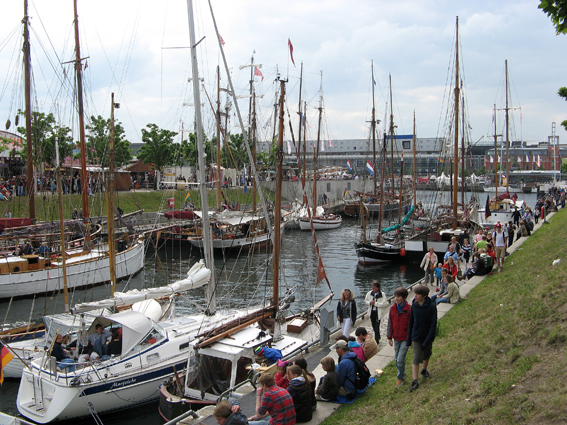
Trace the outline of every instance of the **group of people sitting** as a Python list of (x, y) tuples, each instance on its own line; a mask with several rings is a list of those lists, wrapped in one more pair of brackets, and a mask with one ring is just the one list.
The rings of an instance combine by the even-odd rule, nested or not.
[[(84, 347), (76, 340), (72, 342), (64, 348), (63, 343), (64, 338), (61, 334), (57, 334), (51, 350), (51, 356), (56, 358), (59, 368), (65, 369), (69, 372), (75, 371), (76, 363), (81, 364), (86, 364), (87, 362), (104, 361), (110, 358), (110, 356), (117, 356), (121, 355), (122, 349), (122, 328), (109, 330), (104, 328), (101, 324), (96, 324), (95, 332), (87, 336), (87, 343)], [(75, 348), (76, 358), (72, 353)]]

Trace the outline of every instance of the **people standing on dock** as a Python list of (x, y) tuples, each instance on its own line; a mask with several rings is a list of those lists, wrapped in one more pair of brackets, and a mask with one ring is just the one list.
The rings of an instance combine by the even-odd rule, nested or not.
[(510, 248), (514, 241), (514, 237), (516, 229), (516, 227), (513, 223), (512, 221), (509, 221), (507, 228), (508, 232), (508, 248), (509, 246)]
[(503, 271), (504, 262), (506, 254), (506, 249), (508, 242), (508, 235), (503, 232), (501, 224), (497, 223), (495, 227), (495, 231), (493, 237), (495, 245), (496, 263), (496, 267), (498, 267), (498, 272)]
[(521, 215), (520, 211), (518, 209), (516, 205), (514, 208), (514, 212), (512, 213), (512, 217), (514, 225), (518, 226)]
[(464, 269), (466, 270), (468, 263), (469, 262), (472, 248), (469, 242), (469, 238), (465, 238), (462, 247), (463, 254), (462, 257), (464, 264)]
[[(410, 392), (416, 391), (419, 387), (418, 377), (420, 372), (424, 378), (430, 378), (430, 374), (427, 369), (432, 353), (432, 345), (435, 338), (435, 334), (437, 325), (437, 311), (435, 303), (429, 297), (429, 289), (423, 285), (417, 285), (414, 289), (414, 300), (411, 308), (408, 327), (407, 345), (413, 347), (412, 375), (413, 379)], [(423, 367), (419, 373), (419, 367), (423, 362)]]
[(394, 291), (395, 304), (390, 308), (387, 332), (387, 337), (389, 345), (394, 347), (394, 358), (398, 372), (397, 377), (396, 387), (400, 387), (404, 385), (405, 381), (405, 362), (408, 348), (407, 337), (409, 323), (409, 319), (411, 307), (407, 302), (408, 292), (406, 288), (400, 287)]
[(365, 298), (365, 302), (368, 306), (368, 313), (367, 313), (370, 318), (376, 341), (378, 344), (380, 340), (380, 324), (383, 312), (382, 309), (387, 305), (387, 301), (385, 293), (381, 289), (381, 283), (377, 280), (372, 281), (372, 289), (366, 294)]
[(341, 297), (338, 303), (337, 308), (337, 316), (338, 320), (341, 325), (342, 334), (349, 338), (351, 326), (354, 326), (356, 319), (357, 315), (357, 311), (356, 302), (353, 297), (350, 289), (344, 289), (341, 294)]
[(438, 262), (438, 259), (433, 247), (430, 247), (428, 252), (424, 256), (420, 265), (420, 266), (425, 272), (424, 284), (428, 284), (433, 283), (434, 277), (434, 269)]

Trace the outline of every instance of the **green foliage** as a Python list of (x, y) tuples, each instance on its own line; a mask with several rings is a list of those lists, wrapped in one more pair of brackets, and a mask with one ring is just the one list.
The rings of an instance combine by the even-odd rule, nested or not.
[[(104, 167), (108, 167), (108, 154), (110, 135), (110, 119), (105, 119), (100, 115), (97, 117), (91, 116), (91, 124), (85, 127), (89, 132), (86, 137), (87, 153), (89, 163), (94, 164), (98, 164)], [(132, 152), (129, 141), (125, 139), (125, 132), (120, 122), (115, 122), (114, 136), (115, 154), (115, 165), (118, 167), (128, 164), (132, 157)]]
[(567, 158), (563, 158), (562, 160), (561, 169), (560, 168), (561, 173), (567, 174)]
[[(558, 91), (558, 95), (566, 100), (567, 100), (567, 87), (561, 87)], [(561, 122), (561, 124), (567, 131), (567, 120), (565, 120)]]
[(264, 165), (269, 168), (272, 168), (276, 166), (276, 160), (278, 148), (277, 140), (273, 140), (271, 144), (268, 152), (264, 151), (260, 152), (257, 156), (258, 159), (261, 160)]
[(174, 157), (175, 149), (173, 143), (173, 138), (177, 133), (169, 130), (161, 129), (155, 124), (148, 124), (146, 129), (142, 129), (142, 141), (144, 142), (138, 154), (138, 158), (142, 160), (144, 164), (152, 164), (156, 170), (161, 172), (164, 167), (174, 164)]
[(483, 176), (487, 174), (488, 172), (484, 165), (479, 169), (480, 170), (475, 171), (475, 174), (479, 175), (483, 175)]
[(544, 13), (545, 13), (550, 17), (558, 35), (567, 33), (567, 24), (566, 20), (567, 16), (567, 0), (541, 0), (538, 8), (542, 9)]
[[(73, 150), (75, 146), (71, 136), (71, 129), (67, 127), (56, 124), (53, 114), (47, 114), (40, 112), (32, 112), (32, 136), (33, 162), (35, 166), (39, 166), (40, 164), (44, 163), (51, 167), (55, 167), (55, 144), (58, 144), (60, 159), (62, 160), (66, 157), (71, 156)], [(26, 127), (17, 127), (17, 132), (25, 138), (26, 132)], [(27, 157), (27, 144), (22, 145), (22, 157)], [(19, 110), (18, 115), (24, 116), (26, 112)]]
[(540, 165), (537, 169), (537, 170), (544, 171), (545, 171), (545, 167), (542, 165)]
[[(198, 159), (197, 138), (196, 133), (190, 133), (188, 139), (184, 139), (180, 144), (173, 144), (173, 165), (180, 166), (184, 166), (188, 165), (193, 167), (197, 166)], [(203, 133), (204, 147), (207, 158), (212, 158), (212, 142), (207, 140), (207, 136)]]

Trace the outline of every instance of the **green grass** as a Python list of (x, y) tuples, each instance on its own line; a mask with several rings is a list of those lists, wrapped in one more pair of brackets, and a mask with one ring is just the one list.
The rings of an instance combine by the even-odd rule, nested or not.
[[(521, 248), (507, 258), (504, 273), (489, 276), (467, 295), (466, 299), (456, 306), (441, 319), (440, 335), (435, 340), (429, 370), (433, 377), (425, 383), (420, 377), (420, 387), (415, 393), (409, 393), (409, 384), (400, 389), (395, 388), (396, 370), (393, 363), (387, 366), (384, 374), (361, 398), (351, 405), (343, 405), (332, 415), (324, 421), (324, 425), (345, 424), (368, 424), (370, 417), (373, 424), (464, 424), (567, 423), (567, 388), (565, 384), (567, 373), (566, 350), (567, 328), (567, 212), (562, 210), (525, 242)], [(406, 373), (411, 383), (411, 348), (407, 357)], [(552, 267), (552, 262), (559, 257), (563, 261)]]
[[(120, 206), (126, 214), (143, 208), (146, 212), (167, 211), (168, 199), (174, 197), (176, 210), (182, 208), (188, 192), (183, 190), (165, 190), (159, 191), (115, 192), (115, 203)], [(36, 221), (50, 221), (59, 219), (59, 206), (57, 194), (36, 194), (35, 199)], [(13, 217), (29, 217), (29, 204), (28, 197), (14, 197), (0, 205), (0, 217), (4, 216), (6, 209), (10, 210)], [(245, 195), (242, 187), (241, 188), (223, 189), (222, 193), (227, 197), (229, 204), (233, 201), (243, 205), (251, 205), (253, 199), (251, 187)], [(89, 197), (89, 210), (90, 216), (107, 216), (106, 208), (107, 202), (105, 193)], [(65, 219), (70, 219), (74, 208), (82, 210), (82, 195), (72, 194), (74, 195), (63, 195), (63, 214)], [(208, 196), (209, 207), (214, 209), (217, 205), (217, 190), (208, 189)], [(197, 209), (201, 207), (199, 190), (190, 190), (191, 199)], [(274, 195), (264, 190), (265, 197), (274, 200)], [(260, 205), (257, 197), (258, 206)]]

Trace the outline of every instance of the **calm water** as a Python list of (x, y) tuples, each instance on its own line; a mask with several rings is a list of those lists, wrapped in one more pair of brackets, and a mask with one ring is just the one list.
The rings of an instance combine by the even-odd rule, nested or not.
[[(360, 239), (361, 227), (357, 221), (345, 219), (341, 228), (317, 233), (322, 259), (335, 297), (330, 307), (335, 308), (342, 289), (349, 288), (353, 291), (360, 311), (364, 308), (364, 296), (371, 288), (372, 280), (379, 279), (386, 294), (390, 296), (397, 287), (410, 285), (422, 277), (422, 271), (413, 265), (390, 265), (366, 267), (358, 266), (354, 243)], [(271, 297), (272, 287), (270, 256), (266, 253), (243, 253), (224, 257), (220, 255), (215, 257), (215, 275), (217, 279), (217, 305), (224, 307), (238, 307), (261, 304)], [(292, 311), (297, 312), (309, 307), (330, 293), (325, 283), (315, 286), (317, 261), (310, 232), (296, 231), (286, 231), (282, 241), (281, 261), (282, 265), (281, 293), (288, 288), (294, 288), (296, 301), (292, 306)], [(192, 264), (201, 257), (197, 249), (149, 245), (147, 249), (144, 271), (127, 282), (119, 282), (119, 290), (164, 285), (183, 277)], [(49, 297), (39, 296), (35, 299), (15, 300), (10, 306), (8, 302), (0, 302), (0, 320), (5, 323), (23, 322), (63, 310), (63, 297), (59, 293)], [(160, 424), (156, 403), (136, 409), (136, 415), (126, 412), (101, 417), (105, 424), (138, 424), (140, 417), (144, 417), (144, 423)], [(19, 382), (6, 380), (0, 387), (0, 411), (16, 415), (15, 400)], [(103, 285), (72, 293), (71, 304), (105, 298), (110, 292), (109, 286)], [(178, 300), (178, 315), (195, 312), (192, 301), (202, 305), (204, 301), (204, 289), (198, 289)], [(424, 205), (451, 204), (449, 192), (440, 195), (431, 192), (418, 192), (418, 198)], [(524, 200), (533, 208), (537, 195), (533, 194), (519, 194), (519, 200)], [(482, 205), (486, 200), (486, 193), (474, 194)], [(467, 201), (471, 193), (465, 193)], [(369, 225), (376, 227), (374, 222)]]
[[(330, 307), (335, 308), (342, 289), (351, 288), (361, 311), (365, 293), (371, 289), (371, 281), (379, 278), (387, 295), (392, 295), (395, 288), (401, 285), (410, 285), (422, 276), (422, 272), (412, 265), (395, 265), (364, 267), (358, 266), (354, 243), (360, 238), (361, 228), (355, 220), (345, 220), (341, 228), (317, 233), (322, 258), (335, 298)], [(224, 257), (220, 255), (215, 257), (215, 275), (217, 279), (217, 305), (222, 306), (238, 307), (261, 304), (271, 297), (272, 287), (270, 256), (266, 253), (243, 253)], [(287, 231), (282, 238), (281, 266), (282, 270), (281, 293), (288, 288), (294, 288), (296, 301), (292, 306), (292, 312), (298, 312), (309, 307), (330, 293), (325, 282), (315, 286), (317, 261), (311, 232)], [(163, 246), (157, 247), (150, 245), (147, 250), (144, 271), (127, 282), (119, 282), (119, 289), (148, 287), (164, 285), (184, 276), (191, 265), (201, 257), (197, 249)], [(6, 318), (6, 323), (22, 322), (63, 310), (63, 295), (56, 294), (51, 297), (39, 296), (34, 299), (14, 300), (10, 306), (8, 302), (0, 302), (0, 321)], [(0, 411), (16, 414), (15, 401), (18, 383), (6, 380), (0, 388)], [(109, 286), (103, 285), (73, 293), (71, 304), (107, 297), (110, 291)], [(194, 312), (193, 301), (202, 305), (204, 301), (204, 289), (198, 289), (178, 300), (178, 315)], [(129, 414), (103, 417), (104, 423), (134, 423)], [(147, 419), (157, 411), (156, 404), (143, 411)], [(156, 412), (155, 423), (159, 423)]]

